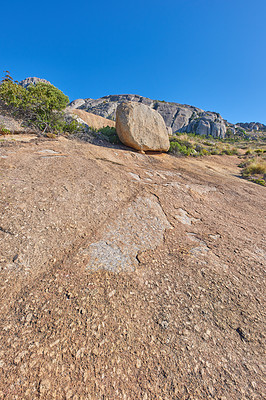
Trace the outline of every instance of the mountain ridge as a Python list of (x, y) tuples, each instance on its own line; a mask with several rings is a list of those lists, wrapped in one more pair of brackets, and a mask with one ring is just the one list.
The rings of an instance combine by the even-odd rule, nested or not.
[[(225, 138), (226, 136), (243, 135), (246, 131), (250, 133), (253, 132), (266, 131), (266, 125), (258, 122), (240, 122), (236, 124), (232, 124), (222, 117), (219, 112), (207, 111), (191, 105), (152, 99), (147, 97), (135, 94), (117, 94), (115, 95), (107, 95), (97, 99), (89, 98), (81, 98), (71, 101), (66, 110), (75, 109), (79, 109), (115, 121), (116, 109), (119, 104), (124, 101), (136, 101), (147, 105), (154, 109), (161, 114), (170, 133), (182, 132), (187, 133), (194, 133), (200, 135), (212, 136), (218, 138)], [(42, 82), (52, 84), (47, 80), (35, 77), (29, 77), (18, 83), (26, 88), (31, 84)]]

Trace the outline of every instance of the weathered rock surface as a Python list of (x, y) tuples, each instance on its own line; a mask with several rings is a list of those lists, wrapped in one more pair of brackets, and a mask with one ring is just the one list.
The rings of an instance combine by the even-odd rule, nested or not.
[(206, 134), (211, 136), (223, 138), (225, 135), (228, 124), (218, 113), (210, 112), (206, 112), (198, 108), (192, 106), (162, 101), (154, 100), (138, 95), (112, 95), (103, 97), (95, 100), (93, 99), (78, 99), (70, 103), (69, 107), (82, 109), (109, 119), (115, 120), (116, 116), (116, 109), (120, 103), (130, 101), (147, 105), (156, 110), (163, 118), (167, 127), (173, 132), (190, 132), (202, 135)]
[(91, 113), (89, 113), (83, 110), (77, 109), (68, 109), (66, 114), (75, 115), (85, 124), (90, 128), (96, 129), (100, 129), (107, 126), (111, 127), (115, 127), (115, 122), (111, 120), (102, 117)]
[(116, 130), (120, 140), (126, 145), (138, 150), (145, 151), (151, 150), (154, 151), (168, 151), (170, 146), (168, 134), (163, 118), (159, 113), (144, 104), (129, 101), (120, 104), (117, 108), (116, 113)]
[(91, 244), (88, 248), (80, 250), (79, 257), (88, 258), (88, 263), (86, 267), (88, 270), (95, 271), (102, 269), (114, 272), (129, 271), (134, 271), (138, 265), (137, 257), (138, 253), (147, 249), (154, 249), (163, 243), (163, 236), (166, 229), (172, 228), (155, 196), (148, 197), (139, 197), (130, 204), (123, 212), (114, 223), (107, 225), (104, 233), (100, 240)]
[(88, 400), (175, 400), (179, 399), (208, 400), (265, 400), (263, 363), (265, 358), (265, 298), (263, 282), (265, 275), (265, 188), (239, 178), (239, 158), (232, 156), (211, 156), (204, 158), (178, 158), (165, 154), (144, 155), (121, 148), (108, 148), (61, 137), (57, 140), (37, 139), (29, 143), (0, 142), (0, 241), (0, 399), (7, 400)]
[(241, 123), (237, 123), (237, 125), (243, 128), (248, 131), (266, 131), (266, 125), (263, 124), (258, 122), (243, 123), (239, 122)]
[(27, 78), (19, 82), (19, 84), (25, 88), (26, 88), (30, 85), (32, 84), (35, 85), (40, 82), (48, 84), (52, 84), (50, 82), (44, 79), (35, 77), (30, 77), (28, 78)]

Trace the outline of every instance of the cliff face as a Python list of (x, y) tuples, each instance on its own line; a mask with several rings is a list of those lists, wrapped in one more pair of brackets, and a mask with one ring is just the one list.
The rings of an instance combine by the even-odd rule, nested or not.
[(142, 96), (125, 94), (126, 95), (110, 95), (95, 100), (93, 99), (77, 99), (70, 103), (69, 108), (75, 108), (82, 109), (109, 119), (115, 120), (117, 106), (122, 102), (127, 101), (133, 101), (145, 104), (158, 111), (163, 117), (167, 127), (171, 128), (173, 133), (178, 131), (179, 132), (195, 133), (201, 135), (208, 135), (221, 138), (225, 137), (226, 131), (229, 124), (218, 113), (206, 111), (200, 109), (189, 105), (184, 105), (176, 103), (153, 100)]

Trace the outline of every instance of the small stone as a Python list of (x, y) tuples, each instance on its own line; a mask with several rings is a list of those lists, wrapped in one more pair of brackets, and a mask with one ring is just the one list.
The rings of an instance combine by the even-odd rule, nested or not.
[(34, 314), (31, 313), (27, 314), (26, 318), (26, 322), (29, 323), (31, 322), (33, 315)]
[(72, 390), (68, 390), (66, 394), (66, 400), (72, 399), (71, 398), (73, 394)]
[(136, 367), (139, 369), (141, 366), (141, 360), (139, 359), (137, 359), (136, 363)]
[(200, 331), (200, 327), (197, 325), (194, 326), (195, 331), (199, 333)]
[(212, 331), (208, 330), (202, 335), (202, 337), (204, 340), (208, 340), (210, 336), (211, 332)]
[(49, 382), (46, 378), (44, 381), (43, 379), (40, 383), (40, 387), (39, 390), (41, 394), (43, 394), (48, 390), (49, 390), (51, 385), (50, 384), (50, 380)]

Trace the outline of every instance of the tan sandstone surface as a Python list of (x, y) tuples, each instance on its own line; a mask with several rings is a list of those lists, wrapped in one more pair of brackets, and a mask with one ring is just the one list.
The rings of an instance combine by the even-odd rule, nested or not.
[(111, 127), (115, 127), (115, 121), (110, 120), (102, 117), (101, 116), (90, 113), (83, 110), (77, 109), (71, 109), (67, 110), (68, 113), (76, 115), (81, 119), (90, 127), (96, 129), (100, 129), (107, 126)]
[(1, 191), (0, 254), (0, 399), (15, 400), (56, 399), (91, 400), (138, 399), (142, 400), (199, 399), (263, 399), (264, 313), (264, 291), (265, 241), (265, 188), (239, 178), (238, 157), (216, 156), (193, 159), (154, 154), (143, 155), (120, 147), (107, 148), (63, 138), (53, 140), (35, 139), (31, 141), (8, 140), (1, 142), (0, 153)]

